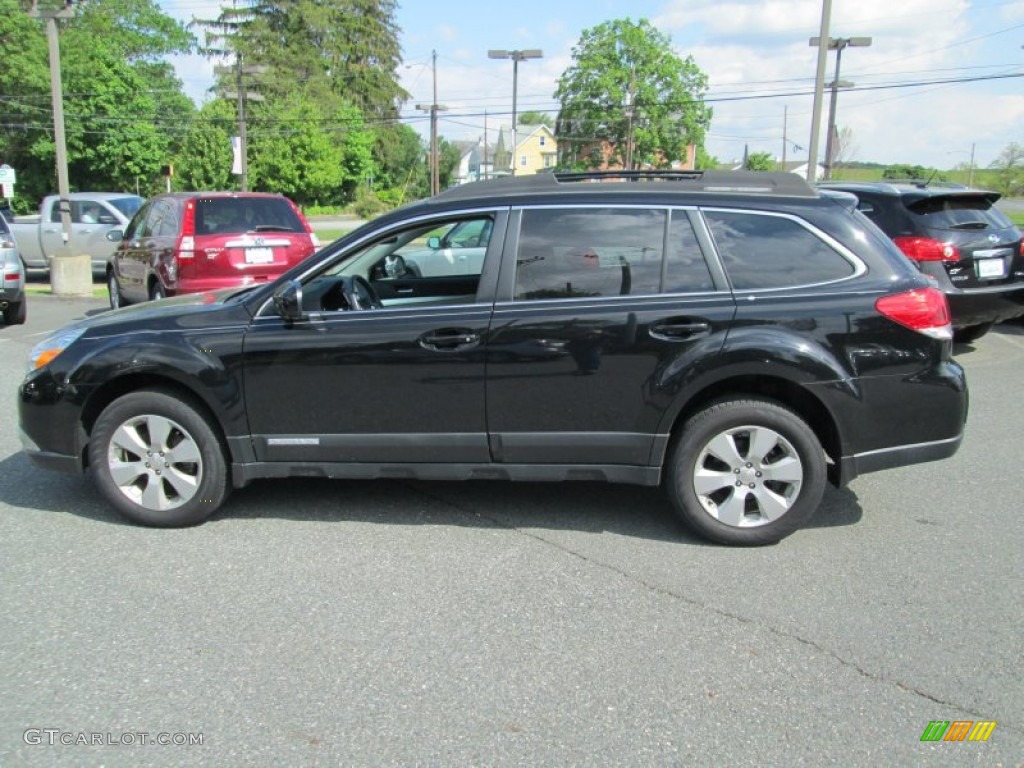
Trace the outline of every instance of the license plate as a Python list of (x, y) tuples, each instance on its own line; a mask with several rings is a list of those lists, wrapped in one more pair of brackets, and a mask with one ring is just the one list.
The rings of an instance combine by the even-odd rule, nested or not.
[(977, 274), (980, 279), (991, 279), (1004, 277), (1006, 273), (1005, 262), (1002, 258), (997, 258), (993, 259), (976, 259)]
[(263, 247), (257, 248), (247, 248), (245, 252), (245, 257), (246, 263), (255, 264), (263, 264), (273, 262), (274, 256), (273, 248)]

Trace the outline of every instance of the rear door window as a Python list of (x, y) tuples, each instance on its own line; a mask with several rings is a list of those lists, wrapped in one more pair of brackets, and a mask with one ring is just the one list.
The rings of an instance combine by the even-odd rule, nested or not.
[(856, 265), (813, 232), (794, 219), (785, 216), (759, 213), (705, 210), (704, 215), (732, 285), (737, 290), (774, 289), (834, 282), (852, 276), (856, 271)]
[(667, 210), (611, 208), (565, 208), (561, 209), (531, 209), (523, 212), (518, 251), (514, 299), (519, 300), (580, 298), (606, 296), (656, 294), (660, 292)]

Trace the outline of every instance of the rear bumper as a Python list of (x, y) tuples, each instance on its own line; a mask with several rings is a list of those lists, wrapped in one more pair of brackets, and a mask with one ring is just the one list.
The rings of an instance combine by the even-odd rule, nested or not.
[(959, 448), (963, 438), (962, 432), (954, 438), (910, 445), (904, 445), (881, 449), (841, 458), (841, 472), (845, 483), (862, 474), (914, 464), (945, 459), (955, 454)]
[(208, 278), (180, 278), (175, 284), (166, 286), (168, 296), (209, 292), (227, 289), (234, 289), (267, 283), (277, 278), (278, 274), (273, 275), (245, 276), (220, 276)]
[(0, 303), (6, 306), (8, 304), (19, 303), (24, 300), (24, 294), (23, 289), (20, 285), (16, 288), (0, 288)]
[(997, 286), (963, 290), (952, 290), (945, 293), (950, 306), (953, 327), (958, 328), (986, 323), (997, 323), (1024, 315), (1024, 283), (1016, 283), (1011, 286)]

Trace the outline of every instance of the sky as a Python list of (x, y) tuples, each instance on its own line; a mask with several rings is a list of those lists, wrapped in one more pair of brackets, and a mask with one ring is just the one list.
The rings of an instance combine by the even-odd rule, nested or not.
[[(818, 50), (807, 42), (820, 34), (823, 0), (527, 0), (488, 6), (451, 0), (400, 0), (397, 15), (404, 62), (399, 77), (412, 96), (402, 112), (404, 120), (426, 136), (429, 130), (427, 117), (414, 106), (432, 101), (432, 51), (437, 51), (437, 101), (449, 108), (439, 118), (439, 134), (451, 140), (479, 140), (486, 130), (493, 143), (498, 124), (510, 125), (512, 106), (512, 61), (487, 59), (488, 49), (541, 49), (544, 56), (518, 65), (517, 111), (543, 111), (555, 116), (559, 105), (553, 97), (558, 78), (572, 63), (572, 51), (584, 30), (613, 19), (646, 19), (670, 38), (675, 54), (692, 59), (710, 78), (705, 100), (714, 108), (705, 148), (722, 162), (741, 160), (745, 152), (768, 152), (778, 158), (807, 160)], [(1024, 144), (1024, 0), (832, 0), (830, 37), (872, 37), (871, 46), (844, 49), (839, 79), (855, 85), (838, 93), (836, 125), (852, 132), (847, 159), (867, 162), (916, 164), (946, 169), (974, 161), (974, 167), (988, 167), (1012, 141)], [(199, 105), (209, 98), (213, 62), (191, 55), (172, 59), (188, 93)], [(165, 13), (180, 20), (217, 17), (221, 3), (209, 0), (156, 0)], [(834, 80), (835, 51), (829, 53), (825, 82)], [(822, 128), (818, 157), (824, 156), (825, 135)], [(826, 93), (821, 124), (825, 126), (829, 99)], [(499, 7), (508, 16), (503, 24), (496, 18)]]

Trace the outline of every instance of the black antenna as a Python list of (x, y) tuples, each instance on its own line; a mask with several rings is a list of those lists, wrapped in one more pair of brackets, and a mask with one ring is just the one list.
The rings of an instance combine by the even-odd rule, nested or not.
[(938, 173), (938, 169), (933, 169), (932, 173), (922, 186), (923, 188), (927, 188)]

